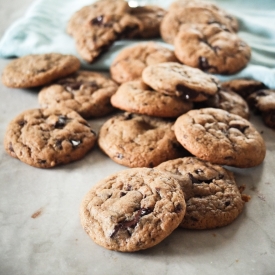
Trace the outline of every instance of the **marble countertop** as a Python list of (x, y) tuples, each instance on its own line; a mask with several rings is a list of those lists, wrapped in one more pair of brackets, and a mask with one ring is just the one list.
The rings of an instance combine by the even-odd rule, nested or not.
[[(275, 273), (275, 189), (274, 185), (275, 145), (275, 131), (265, 127), (259, 117), (252, 117), (251, 121), (266, 140), (267, 152), (266, 158), (260, 166), (249, 169), (233, 169), (238, 185), (246, 185), (245, 193), (251, 196), (251, 200), (246, 204), (244, 212), (230, 225), (219, 229), (200, 231), (177, 229), (166, 239), (158, 245), (150, 249), (134, 253), (121, 253), (107, 250), (95, 244), (82, 229), (79, 219), (79, 206), (83, 197), (96, 182), (113, 173), (127, 168), (113, 162), (97, 148), (80, 161), (48, 170), (31, 167), (11, 157), (4, 151), (4, 147), (0, 145), (0, 274), (5, 275), (80, 274), (128, 274), (157, 274), (162, 275), (186, 274), (190, 275), (197, 274), (211, 275), (220, 274), (231, 274), (270, 275)], [(38, 89), (10, 89), (0, 84), (0, 139), (2, 144), (6, 128), (10, 120), (24, 110), (39, 107), (37, 99)], [(32, 0), (0, 0), (0, 36), (2, 36), (6, 28), (16, 19), (21, 16)], [(107, 118), (88, 120), (97, 131)], [(0, 64), (0, 72), (9, 61), (1, 59)]]

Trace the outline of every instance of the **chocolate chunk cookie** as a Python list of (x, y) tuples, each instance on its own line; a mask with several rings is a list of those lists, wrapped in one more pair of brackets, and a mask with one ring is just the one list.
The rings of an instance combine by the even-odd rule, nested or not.
[(59, 80), (44, 88), (39, 92), (38, 99), (42, 108), (61, 108), (66, 107), (72, 109), (80, 114), (83, 118), (98, 117), (106, 115), (114, 110), (114, 109), (110, 102), (110, 98), (116, 91), (118, 87), (112, 80), (99, 73), (88, 71), (79, 71), (74, 74)]
[(132, 252), (149, 248), (159, 243), (176, 229), (184, 217), (186, 206), (183, 194), (180, 188), (178, 181), (167, 173), (152, 169), (146, 168), (133, 168), (116, 173), (102, 180), (91, 189), (85, 196), (81, 205), (80, 214), (81, 224), (88, 235), (92, 238), (94, 242), (108, 249), (125, 252)]
[(221, 89), (221, 90), (217, 92), (214, 96), (209, 97), (206, 101), (200, 102), (197, 104), (196, 108), (207, 108), (209, 107), (222, 109), (229, 112), (230, 113), (238, 115), (246, 119), (249, 119), (250, 114), (249, 113), (249, 108), (247, 103), (241, 96), (234, 92), (233, 91)]
[(67, 32), (71, 35), (73, 36), (78, 33), (79, 30), (83, 24), (87, 21), (91, 20), (96, 17), (101, 16), (107, 13), (120, 14), (126, 13), (130, 11), (130, 8), (127, 2), (123, 0), (101, 0), (89, 5), (85, 6), (79, 10), (74, 13), (70, 19), (67, 25)]
[(175, 122), (174, 128), (177, 139), (190, 153), (199, 158), (215, 164), (226, 165), (238, 167), (252, 167), (258, 165), (265, 159), (266, 149), (264, 141), (260, 134), (250, 122), (237, 115), (231, 114), (224, 110), (211, 108), (205, 108), (198, 110), (192, 110), (181, 116)]
[(143, 71), (147, 66), (160, 63), (167, 62), (175, 62), (178, 60), (175, 56), (173, 51), (160, 45), (160, 44), (153, 42), (148, 42), (144, 43), (139, 43), (133, 46), (127, 47), (122, 50), (116, 57), (112, 63), (110, 68), (111, 78), (118, 83), (122, 83), (133, 80), (140, 79)]
[(263, 120), (266, 125), (267, 126), (271, 128), (275, 128), (275, 90), (268, 89), (264, 89), (253, 93), (249, 96), (248, 96), (247, 100), (251, 108), (256, 114), (258, 113), (262, 115)]
[(136, 17), (142, 22), (143, 26), (143, 30), (139, 32), (136, 34), (136, 38), (148, 38), (146, 39), (160, 37), (160, 24), (163, 18), (166, 13), (166, 10), (158, 6), (154, 5), (147, 5), (143, 6), (139, 6), (134, 8), (131, 8), (130, 13), (131, 14)]
[(192, 109), (193, 103), (182, 99), (175, 96), (171, 96), (159, 93), (151, 89), (151, 88), (141, 81), (137, 80), (138, 81), (133, 81), (127, 82), (121, 85), (117, 91), (111, 98), (111, 102), (113, 106), (125, 111), (133, 113), (141, 114), (158, 117), (177, 117), (186, 112)]
[(211, 73), (226, 74), (233, 74), (239, 71), (245, 67), (249, 61), (251, 56), (251, 50), (247, 43), (244, 42), (237, 34), (226, 31), (217, 24), (183, 24), (174, 40), (175, 49), (175, 53), (178, 59), (183, 63), (192, 67), (199, 68), (204, 71)]
[(75, 57), (71, 55), (65, 55), (57, 53), (50, 53), (48, 54), (43, 54), (29, 55), (22, 57), (16, 59), (10, 62), (4, 69), (2, 75), (2, 81), (6, 86), (16, 88), (26, 88), (44, 85), (54, 80), (59, 78), (64, 77), (78, 70), (80, 66), (80, 61)]
[(5, 135), (4, 144), (6, 151), (12, 156), (32, 166), (43, 168), (49, 168), (57, 165), (64, 164), (80, 159), (96, 144), (96, 135), (87, 122), (80, 115), (69, 109), (61, 108), (59, 109), (34, 109), (23, 112), (10, 122)]
[(242, 198), (241, 193), (236, 184), (233, 173), (225, 169), (221, 166), (212, 164), (198, 159), (194, 157), (186, 157), (165, 162), (156, 167), (156, 169), (172, 173), (175, 178), (179, 180), (186, 202), (186, 212), (183, 220), (180, 225), (181, 227), (191, 229), (210, 229), (225, 226), (231, 223), (237, 218), (244, 208), (246, 197)]
[(74, 34), (75, 41), (77, 50), (81, 57), (86, 61), (91, 63), (92, 62), (103, 53), (109, 49), (109, 48), (115, 41), (127, 36), (128, 37), (134, 36), (136, 32), (142, 30), (142, 25), (140, 21), (135, 17), (128, 14), (121, 14), (107, 13), (93, 18), (88, 20), (79, 28), (78, 32)]
[(194, 101), (201, 101), (205, 100), (210, 96), (214, 95), (219, 89), (219, 82), (217, 78), (211, 75), (209, 75), (196, 68), (191, 67), (174, 62), (168, 62), (149, 66), (143, 70), (142, 77), (143, 81), (155, 90), (162, 93), (175, 96), (179, 96), (187, 100)]
[(233, 91), (242, 96), (242, 97), (246, 99), (249, 95), (261, 89), (265, 89), (267, 88), (262, 82), (251, 79), (234, 79), (232, 80), (231, 80), (224, 82), (221, 83), (221, 87), (224, 89), (228, 89)]
[(173, 9), (169, 11), (164, 17), (161, 23), (160, 30), (161, 36), (166, 43), (174, 44), (174, 40), (183, 24), (219, 24), (222, 29), (227, 30), (231, 32), (235, 31), (231, 21), (227, 18), (216, 11), (208, 8), (195, 6), (187, 7), (177, 9)]
[(172, 129), (173, 123), (163, 119), (141, 115), (125, 113), (125, 114), (112, 117), (104, 123), (99, 132), (98, 144), (102, 151), (106, 153), (111, 159), (120, 164), (130, 167), (153, 167), (164, 161), (180, 157), (187, 155), (187, 153), (178, 142)]

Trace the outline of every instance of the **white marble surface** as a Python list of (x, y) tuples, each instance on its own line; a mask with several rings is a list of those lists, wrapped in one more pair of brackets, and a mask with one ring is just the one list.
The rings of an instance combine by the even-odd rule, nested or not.
[[(265, 127), (259, 118), (252, 117), (252, 121), (265, 139), (267, 147), (267, 155), (263, 165), (250, 169), (233, 169), (238, 183), (246, 185), (246, 193), (251, 196), (251, 201), (247, 203), (244, 211), (234, 223), (223, 228), (213, 230), (197, 231), (178, 229), (160, 244), (150, 249), (135, 253), (120, 253), (107, 250), (97, 245), (86, 235), (79, 222), (79, 205), (84, 195), (96, 182), (112, 173), (126, 168), (114, 163), (96, 148), (82, 160), (74, 163), (48, 170), (33, 168), (7, 155), (2, 144), (0, 148), (0, 275), (7, 275), (96, 274), (160, 274), (186, 274), (190, 275), (197, 274), (213, 275), (217, 274), (232, 275), (246, 274), (255, 275), (272, 275), (275, 271), (275, 189), (273, 180), (275, 175), (275, 131)], [(0, 140), (3, 140), (6, 127), (11, 119), (24, 110), (38, 107), (37, 90), (10, 89), (0, 84)], [(0, 0), (0, 35), (17, 18), (23, 14), (31, 0)], [(104, 119), (89, 121), (98, 130)], [(2, 71), (8, 60), (0, 60), (0, 71)]]

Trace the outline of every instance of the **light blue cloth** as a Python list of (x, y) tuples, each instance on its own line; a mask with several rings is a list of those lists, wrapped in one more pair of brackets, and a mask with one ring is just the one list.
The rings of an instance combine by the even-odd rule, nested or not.
[[(66, 54), (72, 54), (80, 57), (76, 51), (74, 41), (66, 32), (66, 26), (69, 19), (73, 13), (85, 5), (90, 4), (95, 1), (89, 0), (36, 0), (29, 8), (25, 15), (8, 28), (0, 42), (0, 57), (4, 58), (17, 57), (23, 56), (29, 54), (34, 54), (52, 52), (58, 52)], [(217, 0), (214, 2), (238, 18), (240, 26), (239, 36), (243, 39), (252, 47), (252, 57), (247, 67), (235, 75), (227, 76), (218, 76), (222, 81), (235, 78), (250, 78), (261, 81), (269, 87), (275, 90), (275, 0)], [(136, 40), (122, 40), (116, 42), (98, 61), (92, 64), (82, 63), (83, 67), (93, 70), (108, 70), (112, 61), (122, 48), (137, 42)], [(167, 8), (172, 0), (163, 1), (149, 0), (143, 0), (143, 2), (160, 5)], [(170, 46), (159, 39), (163, 45)]]

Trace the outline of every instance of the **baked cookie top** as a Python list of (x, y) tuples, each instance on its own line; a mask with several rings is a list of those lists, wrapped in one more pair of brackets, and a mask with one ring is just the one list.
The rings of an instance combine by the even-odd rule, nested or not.
[(174, 44), (174, 40), (180, 29), (183, 24), (219, 24), (221, 28), (228, 31), (233, 32), (235, 31), (231, 21), (226, 17), (222, 15), (218, 12), (212, 9), (204, 7), (195, 6), (186, 7), (182, 8), (169, 10), (167, 14), (164, 17), (161, 23), (160, 30), (161, 36), (166, 43)]
[(204, 108), (210, 107), (213, 108), (217, 108), (222, 109), (229, 112), (230, 113), (238, 115), (248, 120), (250, 116), (249, 111), (249, 107), (246, 101), (238, 94), (232, 91), (228, 90), (220, 89), (215, 95), (210, 97), (205, 101), (204, 101), (197, 104), (200, 105), (195, 107)]
[(71, 55), (65, 55), (57, 53), (50, 53), (46, 54), (41, 54), (29, 55), (25, 56), (15, 59), (8, 64), (4, 69), (2, 75), (2, 81), (6, 86), (16, 88), (26, 88), (44, 85), (54, 80), (68, 75), (76, 71), (80, 68), (80, 61), (75, 57)]
[(224, 89), (228, 89), (233, 91), (240, 95), (244, 98), (246, 99), (249, 95), (258, 90), (267, 88), (262, 82), (251, 79), (239, 78), (241, 79), (234, 79), (227, 81), (221, 83), (221, 87)]
[(38, 95), (38, 100), (42, 108), (60, 108), (67, 107), (79, 113), (83, 118), (98, 117), (104, 116), (114, 110), (110, 102), (110, 98), (117, 91), (117, 84), (107, 77), (102, 74), (89, 71), (79, 70), (76, 73), (65, 78), (60, 79), (48, 86), (43, 88)]
[(259, 112), (264, 112), (272, 110), (275, 110), (275, 90), (269, 89), (262, 89), (264, 90), (260, 90), (253, 93), (247, 98), (247, 100), (251, 108), (255, 110), (255, 109), (261, 111)]
[(231, 114), (224, 110), (211, 108), (203, 108), (205, 109), (192, 110), (181, 116), (175, 122), (174, 128), (177, 139), (190, 153), (199, 158), (216, 164), (232, 166), (243, 168), (248, 167), (252, 167), (260, 164), (264, 160), (266, 152), (265, 142), (260, 134), (249, 121), (237, 115)]
[(131, 14), (136, 17), (142, 22), (143, 26), (143, 30), (136, 34), (137, 39), (138, 38), (148, 38), (146, 39), (160, 37), (160, 24), (163, 18), (166, 13), (166, 10), (158, 6), (154, 5), (147, 5), (143, 6), (140, 6), (133, 8), (130, 9), (130, 14)]
[(142, 114), (151, 116), (160, 117), (177, 117), (186, 112), (192, 109), (193, 106), (192, 102), (190, 102), (175, 96), (171, 96), (160, 93), (153, 90), (148, 86), (140, 80), (137, 80), (124, 83), (119, 87), (117, 91), (111, 98), (111, 102), (113, 106), (122, 110), (132, 113)]
[(127, 47), (121, 50), (120, 52), (113, 61), (110, 68), (111, 77), (118, 83), (122, 83), (133, 80), (140, 79), (143, 71), (147, 66), (160, 63), (167, 62), (173, 62), (178, 61), (173, 51), (155, 42), (145, 42), (143, 43), (139, 43), (133, 46)]
[(97, 17), (97, 16), (101, 16), (107, 13), (120, 14), (126, 13), (130, 11), (130, 8), (127, 2), (123, 0), (100, 0), (90, 5), (85, 6), (80, 9), (73, 14), (68, 22), (67, 27), (67, 31), (70, 35), (74, 36), (85, 22)]
[(225, 74), (233, 74), (239, 71), (246, 66), (250, 59), (251, 55), (251, 50), (247, 43), (244, 42), (237, 34), (226, 31), (218, 24), (183, 24), (174, 40), (175, 52), (178, 59), (184, 64), (192, 67), (199, 68), (204, 71), (212, 73)]
[(108, 50), (111, 45), (116, 41), (124, 37), (130, 37), (135, 36), (135, 33), (143, 29), (142, 24), (140, 20), (133, 16), (126, 13), (105, 13), (105, 14), (97, 16), (91, 19), (85, 21), (74, 35), (77, 50), (80, 55), (84, 60), (88, 62), (92, 62), (103, 53)]
[(201, 101), (206, 100), (208, 96), (213, 96), (219, 89), (219, 80), (215, 76), (207, 74), (196, 68), (194, 68), (174, 62), (167, 62), (148, 66), (143, 70), (142, 77), (143, 81), (155, 90), (165, 94), (179, 96), (187, 100), (194, 101)]
[(180, 225), (181, 227), (191, 229), (210, 229), (224, 226), (233, 222), (239, 215), (242, 211), (245, 203), (235, 181), (233, 173), (225, 169), (221, 166), (212, 164), (198, 159), (194, 157), (185, 157), (161, 163), (156, 169), (172, 173), (175, 178), (179, 180), (186, 202), (186, 212), (183, 220)]
[(156, 170), (148, 168), (134, 168), (121, 171), (102, 180), (91, 189), (85, 196), (81, 205), (80, 214), (81, 224), (88, 235), (98, 244), (108, 249), (125, 252), (131, 252), (145, 249), (156, 245), (176, 229), (184, 217), (186, 206), (183, 194), (180, 188), (178, 181), (166, 173)]
[(32, 166), (43, 168), (50, 168), (60, 164), (68, 163), (82, 158), (96, 143), (96, 134), (91, 128), (87, 121), (75, 112), (69, 109), (60, 108), (58, 109), (33, 109), (25, 111), (12, 120), (8, 126), (5, 136), (4, 143), (5, 148), (8, 154)]
[(100, 129), (98, 141), (99, 146), (103, 152), (116, 162), (122, 165), (130, 167), (153, 167), (164, 161), (184, 156), (187, 153), (178, 142), (172, 129), (173, 122), (158, 118), (141, 115), (125, 113), (120, 115), (115, 116), (106, 121)]

